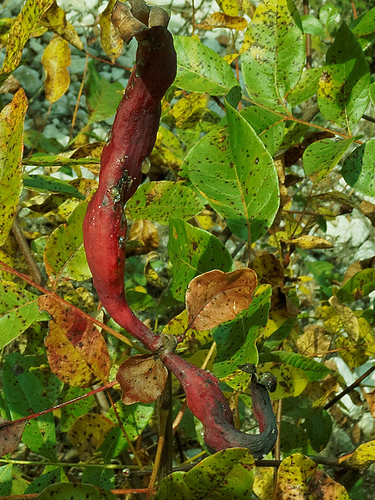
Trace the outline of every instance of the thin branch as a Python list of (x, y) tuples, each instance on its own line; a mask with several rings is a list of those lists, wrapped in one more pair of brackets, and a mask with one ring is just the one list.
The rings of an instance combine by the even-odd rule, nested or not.
[[(312, 64), (311, 43), (311, 34), (306, 33), (305, 37), (306, 53), (306, 69), (311, 69)], [(303, 0), (303, 11), (304, 15), (308, 15), (309, 13), (309, 1), (307, 0)]]
[(17, 242), (24, 256), (29, 268), (31, 275), (32, 279), (39, 285), (43, 285), (43, 278), (40, 271), (30, 250), (30, 248), (18, 223), (17, 216), (13, 222), (12, 231)]
[(369, 375), (375, 371), (375, 365), (370, 368), (360, 377), (352, 384), (349, 386), (339, 394), (337, 395), (323, 407), (326, 411), (330, 408), (344, 397), (344, 396), (352, 391), (361, 384), (363, 380), (367, 378)]

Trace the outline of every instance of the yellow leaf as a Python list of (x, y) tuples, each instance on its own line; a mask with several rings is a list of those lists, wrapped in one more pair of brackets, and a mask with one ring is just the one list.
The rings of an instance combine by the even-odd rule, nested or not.
[(30, 35), (35, 31), (38, 22), (43, 14), (52, 4), (53, 0), (27, 0), (20, 13), (12, 24), (9, 34), (5, 58), (2, 69), (2, 73), (5, 74), (11, 73), (18, 65), (21, 59), (23, 49)]
[(1, 214), (0, 225), (0, 247), (4, 244), (7, 239), (10, 230), (12, 226), (17, 207), (22, 190), (22, 169), (21, 162), (23, 150), (23, 127), (26, 110), (28, 105), (26, 96), (22, 88), (15, 95), (11, 103), (5, 106), (0, 113), (0, 210)]
[(105, 52), (113, 63), (122, 53), (123, 47), (123, 41), (114, 27), (111, 21), (111, 17), (113, 8), (117, 0), (109, 0), (106, 9), (101, 13), (99, 22), (100, 26), (100, 38), (102, 46)]
[(304, 371), (293, 366), (282, 363), (269, 362), (258, 365), (257, 370), (258, 375), (267, 372), (271, 372), (276, 377), (278, 382), (276, 390), (272, 394), (272, 399), (277, 400), (292, 396), (295, 397), (302, 393), (308, 383), (308, 378)]
[(281, 286), (284, 279), (284, 269), (277, 258), (274, 255), (267, 252), (263, 252), (255, 258), (250, 267), (258, 274), (259, 283), (265, 284), (267, 283), (273, 286)]
[(375, 440), (368, 442), (361, 445), (352, 453), (343, 457), (339, 458), (339, 463), (344, 463), (350, 467), (361, 469), (366, 467), (370, 465), (375, 462)]
[(329, 242), (323, 238), (311, 235), (302, 236), (287, 241), (287, 243), (292, 244), (300, 248), (305, 249), (324, 249), (333, 248), (333, 244)]
[(237, 16), (238, 14), (238, 1), (236, 0), (216, 0), (216, 2), (225, 14), (227, 14), (233, 16)]
[(70, 81), (70, 77), (67, 68), (71, 63), (71, 56), (68, 42), (67, 42), (60, 37), (56, 36), (51, 41), (44, 51), (42, 58), (42, 62), (46, 74), (45, 85), (46, 99), (52, 103), (56, 102), (66, 92), (69, 87)]
[(171, 320), (165, 327), (163, 330), (163, 334), (169, 335), (173, 335), (177, 337), (181, 336), (186, 330), (186, 333), (183, 341), (178, 343), (177, 350), (179, 352), (187, 350), (193, 352), (199, 348), (199, 347), (212, 342), (212, 337), (209, 330), (204, 330), (200, 331), (193, 329), (188, 329), (188, 321), (187, 312), (185, 309), (184, 311)]
[(215, 28), (226, 28), (235, 29), (239, 31), (242, 31), (246, 29), (248, 22), (244, 17), (233, 16), (219, 12), (215, 12), (207, 17), (204, 21), (197, 26), (198, 27), (205, 30), (211, 30)]
[(67, 22), (65, 13), (63, 9), (59, 7), (55, 1), (54, 1), (50, 8), (46, 11), (40, 22), (41, 25), (46, 27), (55, 33), (80, 50), (84, 50), (84, 45), (73, 26), (73, 25)]
[(175, 119), (177, 128), (190, 128), (200, 120), (203, 115), (206, 111), (207, 97), (205, 94), (198, 94), (192, 93), (187, 96), (181, 99), (174, 105), (170, 112), (174, 119)]
[(308, 486), (307, 482), (317, 466), (310, 458), (298, 453), (294, 453), (283, 460), (279, 468), (278, 475), (278, 487), (281, 494), (278, 498), (284, 499), (288, 498), (299, 499), (308, 498)]

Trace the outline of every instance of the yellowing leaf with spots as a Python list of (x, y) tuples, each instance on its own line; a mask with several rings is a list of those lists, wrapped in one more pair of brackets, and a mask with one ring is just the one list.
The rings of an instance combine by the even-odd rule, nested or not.
[(259, 5), (256, 10), (246, 33), (242, 57), (242, 67), (245, 84), (252, 100), (261, 104), (274, 108), (280, 106), (284, 107), (284, 99), (298, 83), (305, 63), (305, 52), (303, 32), (300, 16), (293, 2), (289, 0), (264, 0)]
[(216, 2), (225, 14), (227, 14), (231, 16), (237, 16), (238, 14), (238, 0), (216, 0)]
[(350, 500), (349, 494), (342, 485), (336, 482), (326, 473), (322, 469), (317, 468), (310, 477), (309, 482), (308, 482), (310, 498), (318, 498), (322, 500)]
[(57, 301), (53, 297), (44, 295), (40, 297), (38, 302), (40, 309), (46, 310), (52, 317), (49, 323), (49, 331), (45, 341), (50, 369), (62, 380), (74, 387), (86, 387), (90, 385), (96, 380), (107, 381), (109, 376), (110, 362), (108, 351), (103, 337), (96, 327), (74, 307)]
[(188, 323), (190, 327), (199, 330), (207, 330), (227, 321), (234, 319), (240, 312), (248, 308), (252, 300), (257, 283), (257, 278), (255, 272), (248, 268), (244, 268), (228, 273), (217, 270), (213, 270), (196, 277), (190, 283), (186, 295), (186, 304), (188, 315)]
[(308, 480), (313, 473), (317, 466), (311, 459), (299, 453), (294, 453), (282, 461), (278, 471), (278, 477), (279, 499), (303, 499), (308, 498)]
[(206, 111), (207, 101), (207, 96), (204, 94), (200, 94), (192, 93), (185, 97), (181, 98), (172, 108), (170, 112), (176, 122), (176, 126), (183, 129), (186, 128), (193, 128), (199, 121), (203, 115)]
[(276, 378), (278, 382), (276, 390), (272, 394), (272, 399), (277, 400), (292, 396), (295, 397), (302, 393), (309, 381), (308, 377), (304, 372), (304, 371), (296, 367), (282, 363), (267, 362), (259, 365), (257, 371), (258, 375), (267, 372), (271, 372)]
[(46, 98), (49, 102), (53, 103), (62, 97), (68, 89), (70, 84), (70, 77), (67, 68), (71, 63), (71, 55), (68, 42), (57, 36), (53, 38), (45, 50), (42, 57), (42, 62), (46, 74), (45, 83), (45, 88)]
[(200, 347), (212, 342), (212, 337), (209, 330), (205, 330), (199, 331), (194, 329), (188, 328), (188, 321), (187, 312), (185, 309), (184, 311), (171, 320), (165, 327), (163, 330), (163, 334), (173, 335), (178, 337), (184, 334), (184, 339), (178, 344), (177, 349), (178, 352), (188, 350), (191, 352), (195, 352)]
[(352, 453), (339, 458), (339, 463), (345, 463), (348, 467), (352, 467), (357, 469), (361, 469), (367, 467), (375, 462), (375, 440), (368, 442), (361, 445)]
[(115, 425), (113, 422), (104, 416), (99, 414), (88, 414), (78, 417), (77, 419), (73, 424), (68, 432), (68, 438), (77, 451), (81, 461), (89, 461), (104, 441), (106, 436)]
[(0, 113), (0, 246), (4, 245), (8, 237), (9, 232), (12, 226), (20, 196), (22, 191), (22, 169), (21, 162), (23, 151), (23, 128), (26, 110), (28, 105), (26, 96), (22, 88), (15, 95), (11, 103), (5, 106)]
[(36, 30), (38, 22), (46, 10), (50, 7), (54, 0), (27, 0), (20, 13), (12, 24), (9, 34), (5, 58), (2, 68), (2, 72), (4, 76), (11, 73), (18, 65), (21, 59), (23, 49), (30, 35)]
[(117, 0), (109, 0), (107, 6), (103, 12), (101, 13), (99, 22), (100, 26), (100, 38), (102, 46), (105, 52), (113, 63), (122, 53), (123, 47), (123, 41), (120, 37), (117, 31), (114, 27), (111, 21), (111, 17), (113, 8)]

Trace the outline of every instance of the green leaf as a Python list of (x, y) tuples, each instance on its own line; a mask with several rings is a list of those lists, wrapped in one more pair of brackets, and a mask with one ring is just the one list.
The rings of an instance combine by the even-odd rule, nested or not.
[(0, 346), (1, 349), (15, 339), (22, 333), (32, 324), (37, 321), (49, 320), (48, 314), (40, 312), (37, 305), (38, 297), (25, 289), (18, 284), (10, 282), (2, 281), (0, 284), (0, 331), (1, 329)]
[(118, 82), (112, 84), (97, 72), (93, 61), (90, 61), (88, 65), (88, 75), (86, 83), (86, 99), (90, 114), (88, 121), (88, 125), (92, 123), (102, 121), (107, 119), (114, 115), (122, 98), (124, 87)]
[(174, 297), (180, 301), (184, 300), (186, 290), (191, 280), (196, 276), (208, 271), (215, 269), (219, 269), (226, 272), (233, 270), (233, 265), (231, 257), (229, 253), (217, 237), (204, 230), (196, 228), (181, 220), (174, 218), (170, 220), (170, 233), (168, 245), (168, 250), (169, 258), (173, 266), (172, 271), (173, 279), (171, 285), (171, 290)]
[(86, 212), (87, 202), (81, 202), (75, 209), (69, 217), (66, 223), (61, 225), (55, 230), (51, 234), (46, 244), (44, 254), (44, 261), (47, 272), (50, 278), (55, 279), (64, 277), (79, 281), (85, 280), (91, 278), (91, 272), (88, 266), (85, 252), (83, 244), (82, 223)]
[(353, 33), (357, 38), (362, 47), (364, 48), (371, 42), (375, 41), (375, 6), (373, 8), (355, 20), (351, 23), (350, 27)]
[(89, 484), (67, 483), (62, 483), (49, 486), (36, 498), (39, 500), (59, 500), (63, 499), (76, 500), (115, 500), (118, 498), (109, 491), (103, 490)]
[(188, 91), (200, 93), (207, 93), (211, 95), (224, 95), (233, 87), (239, 85), (229, 64), (214, 51), (201, 43), (200, 41), (193, 38), (182, 36), (174, 36), (174, 44), (177, 55), (177, 62), (178, 70), (176, 79), (174, 84), (180, 88)]
[(262, 285), (256, 290), (253, 300), (248, 309), (239, 314), (234, 320), (224, 323), (216, 328), (213, 332), (213, 337), (217, 345), (217, 353), (214, 365), (214, 372), (217, 377), (224, 380), (232, 388), (243, 391), (247, 389), (250, 381), (250, 375), (238, 369), (238, 365), (242, 365), (248, 363), (252, 363), (256, 364), (258, 360), (258, 353), (255, 343), (267, 323), (271, 296), (271, 287), (268, 285)]
[(53, 0), (27, 0), (20, 13), (12, 24), (9, 34), (8, 41), (6, 45), (6, 53), (1, 72), (5, 75), (7, 75), (14, 71), (20, 62), (21, 61), (22, 51), (32, 32), (36, 30), (38, 21), (53, 2)]
[(301, 18), (303, 30), (305, 34), (306, 33), (317, 36), (321, 38), (325, 38), (326, 34), (320, 21), (315, 17), (311, 15), (303, 15)]
[(317, 183), (324, 179), (338, 163), (350, 146), (354, 141), (354, 138), (347, 138), (349, 139), (335, 141), (331, 139), (325, 139), (315, 142), (309, 146), (308, 146), (303, 155), (303, 161), (305, 173), (312, 179), (314, 183)]
[(251, 99), (256, 102), (273, 108), (284, 107), (284, 99), (297, 84), (305, 64), (305, 48), (301, 20), (298, 12), (293, 2), (289, 0), (265, 0), (259, 4), (246, 33), (245, 43), (248, 42), (249, 48), (242, 56), (242, 67), (245, 84)]
[(326, 28), (329, 33), (333, 27), (338, 23), (339, 17), (340, 17), (339, 12), (335, 5), (331, 4), (332, 3), (328, 3), (323, 6), (322, 7), (319, 12), (319, 16), (320, 20)]
[(375, 82), (373, 82), (370, 87), (370, 95), (372, 103), (375, 105)]
[(193, 190), (186, 186), (170, 181), (153, 181), (141, 185), (137, 190), (135, 194), (129, 201), (126, 206), (126, 216), (132, 220), (145, 219), (167, 225), (171, 216), (183, 219), (189, 219), (203, 210), (204, 206)]
[(310, 415), (306, 418), (305, 423), (306, 428), (310, 443), (313, 449), (316, 453), (320, 453), (327, 445), (332, 433), (332, 421), (330, 416), (328, 412), (321, 408)]
[(5, 106), (0, 113), (0, 215), (0, 246), (4, 245), (13, 223), (22, 189), (22, 170), (21, 163), (23, 148), (23, 128), (25, 115), (27, 108), (27, 98), (22, 88), (15, 95), (11, 103)]
[(241, 114), (251, 126), (262, 141), (271, 156), (275, 154), (279, 148), (282, 142), (285, 128), (285, 121), (278, 115), (269, 110), (256, 106), (251, 106), (244, 109)]
[(326, 65), (323, 70), (319, 81), (318, 104), (321, 112), (326, 119), (334, 122), (350, 131), (362, 116), (367, 108), (369, 99), (370, 73), (367, 61), (360, 45), (353, 34), (344, 23), (337, 32), (334, 42), (327, 52)]
[[(65, 166), (86, 165), (99, 164), (101, 159), (92, 157), (82, 158), (72, 158), (67, 156), (57, 155), (42, 155), (38, 154), (34, 155), (23, 162), (23, 163), (29, 165), (42, 166)], [(50, 179), (57, 180), (57, 179), (49, 177)]]
[[(31, 371), (39, 366), (45, 360), (36, 356), (24, 356), (19, 353), (12, 353), (7, 356), (4, 365), (2, 379), (4, 390), (4, 394), (13, 420), (34, 413), (45, 410), (50, 407), (52, 403), (45, 393), (45, 389), (44, 385), (36, 375)], [(53, 414), (49, 413), (32, 420), (27, 423), (22, 438), (22, 442), (34, 452), (53, 460), (56, 458), (55, 452), (56, 438), (56, 434)]]
[(349, 303), (359, 300), (369, 295), (375, 288), (375, 269), (369, 268), (358, 272), (351, 278), (337, 291), (336, 296), (340, 302)]
[(298, 83), (287, 97), (288, 103), (293, 107), (294, 107), (301, 103), (306, 101), (312, 97), (318, 92), (319, 81), (323, 68), (319, 67), (306, 70), (302, 73), (301, 78)]
[(46, 467), (42, 474), (31, 482), (25, 491), (25, 494), (40, 493), (46, 488), (51, 485), (57, 483), (61, 483), (61, 475), (62, 467), (55, 467), (51, 469), (46, 471), (47, 467)]
[(314, 360), (301, 355), (297, 353), (284, 351), (276, 351), (262, 354), (261, 353), (260, 360), (261, 363), (270, 362), (281, 362), (294, 367), (302, 370), (306, 375), (310, 381), (320, 380), (330, 373), (330, 370), (325, 365)]
[(0, 495), (5, 496), (10, 494), (12, 490), (13, 470), (13, 465), (11, 464), (7, 464), (1, 467), (0, 468)]
[(210, 500), (247, 500), (251, 497), (254, 474), (254, 459), (248, 450), (243, 448), (233, 448), (221, 451), (203, 460), (191, 470), (188, 472), (176, 472), (164, 478), (160, 484), (159, 490), (156, 496), (156, 500), (199, 500), (203, 499)]
[(375, 180), (374, 176), (375, 154), (375, 138), (372, 138), (353, 151), (344, 161), (341, 173), (347, 184), (363, 195), (374, 197), (375, 195)]
[(240, 114), (226, 104), (228, 124), (228, 128), (215, 129), (202, 138), (200, 142), (190, 151), (185, 160), (189, 173), (190, 180), (199, 193), (205, 197), (213, 208), (225, 219), (234, 234), (244, 240), (254, 241), (264, 234), (272, 223), (277, 212), (279, 203), (278, 178), (272, 158), (252, 128)]
[(41, 192), (48, 192), (60, 193), (65, 194), (85, 201), (85, 196), (82, 195), (75, 187), (71, 185), (66, 181), (46, 175), (26, 175), (23, 180), (24, 184), (24, 187)]

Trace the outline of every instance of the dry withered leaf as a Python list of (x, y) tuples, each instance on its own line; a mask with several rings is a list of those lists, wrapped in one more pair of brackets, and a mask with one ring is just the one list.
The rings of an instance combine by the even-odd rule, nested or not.
[[(127, 255), (139, 255), (148, 253), (155, 249), (159, 246), (159, 239), (158, 232), (154, 224), (147, 220), (135, 220), (129, 231), (128, 239), (127, 244)], [(132, 243), (134, 244), (134, 249), (133, 247)]]
[(233, 16), (223, 13), (219, 12), (215, 12), (207, 17), (204, 21), (196, 26), (205, 30), (211, 30), (215, 28), (226, 28), (235, 29), (241, 31), (245, 30), (248, 24), (247, 20), (243, 17), (237, 16)]
[(22, 436), (26, 423), (27, 422), (22, 422), (16, 423), (10, 422), (0, 417), (0, 456), (3, 456), (15, 450), (21, 440)]
[(233, 319), (242, 311), (248, 308), (252, 300), (253, 294), (257, 284), (257, 279), (256, 274), (252, 269), (244, 268), (227, 273), (217, 270), (210, 271), (195, 278), (190, 282), (186, 295), (186, 306), (188, 313), (188, 320), (190, 327), (199, 330), (207, 330), (216, 326), (226, 321)]
[(328, 500), (334, 498), (344, 500), (349, 500), (349, 496), (346, 491), (344, 487), (340, 484), (336, 482), (327, 474), (323, 470), (316, 468), (310, 478), (308, 485), (311, 498), (319, 498), (322, 500)]
[(168, 370), (157, 356), (153, 354), (131, 356), (120, 365), (116, 377), (116, 379), (120, 385), (122, 392), (122, 402), (125, 404), (132, 404), (137, 402), (146, 403), (150, 403), (159, 398), (163, 391), (168, 374)]
[(372, 391), (366, 394), (366, 399), (368, 403), (370, 412), (373, 418), (375, 418), (375, 389), (372, 390)]
[(108, 379), (110, 368), (110, 360), (106, 344), (101, 334), (95, 326), (74, 308), (56, 301), (53, 297), (44, 295), (39, 297), (38, 304), (40, 308), (47, 311), (52, 317), (49, 323), (49, 332), (45, 340), (50, 368), (61, 380), (75, 387), (86, 387), (92, 384), (95, 380), (99, 379), (106, 383)]

